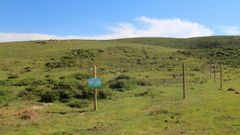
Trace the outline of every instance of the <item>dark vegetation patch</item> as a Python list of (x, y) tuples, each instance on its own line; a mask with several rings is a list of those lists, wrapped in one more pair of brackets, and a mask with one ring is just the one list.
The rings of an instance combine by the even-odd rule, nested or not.
[(76, 108), (84, 108), (88, 107), (89, 101), (85, 100), (79, 100), (75, 99), (75, 100), (70, 101), (68, 104), (69, 107)]
[(233, 88), (228, 88), (227, 91), (231, 91), (232, 92), (237, 91)]
[(153, 86), (152, 82), (147, 80), (138, 80), (137, 83), (137, 85), (142, 86)]
[(51, 103), (59, 99), (59, 94), (55, 91), (51, 90), (47, 90), (49, 91), (46, 91), (42, 94), (40, 96), (40, 101), (43, 102), (47, 103)]
[(90, 75), (86, 74), (78, 73), (76, 73), (70, 76), (74, 78), (77, 80), (82, 80), (92, 77)]
[(133, 88), (136, 86), (151, 86), (153, 85), (150, 81), (146, 80), (137, 80), (137, 79), (126, 74), (122, 74), (116, 77), (111, 80), (108, 81), (109, 85), (109, 89), (110, 87), (111, 89), (123, 92), (123, 91), (132, 89)]
[(29, 66), (28, 66), (24, 68), (24, 72), (27, 72), (25, 73), (30, 72), (32, 71), (32, 68)]
[(23, 79), (18, 81), (14, 83), (14, 86), (32, 86), (47, 85), (49, 83), (47, 79), (45, 80), (30, 78), (25, 78), (27, 79)]
[[(42, 80), (38, 80), (30, 79), (32, 78), (20, 80), (13, 85), (16, 86), (24, 86), (26, 90), (19, 92), (18, 96), (27, 99), (39, 99), (40, 102), (44, 102), (49, 103), (57, 101), (66, 102), (68, 102), (72, 100), (72, 99), (89, 100), (93, 97), (93, 91), (89, 88), (87, 87), (87, 83), (86, 81), (89, 77), (89, 75), (80, 73), (75, 73), (67, 77), (70, 77), (69, 79), (65, 79), (66, 77), (60, 77), (59, 80), (51, 79), (53, 78), (48, 77)], [(109, 91), (104, 90), (99, 90), (99, 98), (102, 99), (106, 99), (110, 98), (111, 94)], [(71, 80), (71, 78), (73, 78), (76, 80)]]
[(228, 88), (227, 91), (229, 92), (233, 92), (235, 94), (240, 94), (240, 90), (239, 92), (237, 89), (232, 88)]
[(129, 90), (130, 86), (130, 83), (126, 80), (112, 80), (110, 81), (109, 82), (109, 86), (111, 89), (120, 91)]
[(133, 87), (136, 83), (136, 81), (133, 77), (132, 79), (129, 75), (121, 75), (117, 76), (117, 77), (113, 79), (108, 82), (109, 84), (109, 88), (110, 88), (114, 90), (121, 91), (121, 92), (127, 90), (128, 90)]

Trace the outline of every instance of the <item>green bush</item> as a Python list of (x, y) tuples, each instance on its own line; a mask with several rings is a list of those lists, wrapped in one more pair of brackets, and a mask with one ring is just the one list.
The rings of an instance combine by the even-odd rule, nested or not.
[(98, 91), (99, 93), (99, 99), (109, 99), (111, 97), (111, 93), (108, 91), (104, 90), (100, 90)]
[(26, 87), (25, 90), (37, 96), (40, 96), (42, 93), (41, 94), (42, 90), (38, 89), (36, 88), (38, 87), (29, 86), (31, 87)]
[(67, 78), (65, 76), (61, 76), (60, 75), (59, 79), (63, 80)]
[(82, 80), (87, 79), (91, 76), (89, 75), (88, 75), (80, 73), (75, 73), (77, 74), (73, 74), (73, 77), (78, 80)]
[(51, 103), (57, 100), (58, 100), (59, 95), (56, 91), (50, 90), (48, 91), (47, 91), (41, 95), (41, 97), (40, 101), (42, 102)]
[(73, 89), (61, 89), (57, 91), (59, 94), (59, 100), (62, 102), (68, 102), (71, 98), (75, 97), (75, 93)]
[(121, 75), (120, 75), (112, 80), (109, 81), (109, 86), (112, 90), (113, 89), (120, 91), (128, 90), (130, 87), (131, 86), (135, 85), (136, 83), (135, 79), (130, 77), (131, 76), (123, 74)]
[(142, 86), (152, 86), (152, 83), (148, 81), (144, 80), (139, 80), (138, 82), (137, 80), (137, 85)]
[(32, 99), (35, 99), (40, 97), (47, 91), (44, 89), (32, 86), (29, 87), (26, 87), (25, 90), (19, 92), (18, 96), (21, 97), (25, 98), (26, 99), (30, 99), (28, 100)]
[(22, 80), (21, 80), (15, 83), (14, 85), (17, 86), (27, 86), (32, 84), (32, 80), (30, 79), (24, 79)]
[(26, 72), (31, 72), (32, 70), (32, 68), (28, 66), (29, 67), (25, 67), (24, 70)]
[(72, 84), (65, 82), (61, 82), (54, 84), (53, 88), (51, 89), (55, 91), (59, 94), (59, 100), (63, 102), (66, 102), (70, 99), (75, 96), (74, 89), (72, 85)]
[(22, 80), (21, 80), (15, 83), (14, 85), (17, 86), (37, 86), (49, 84), (48, 83), (46, 80), (36, 80), (32, 78), (27, 78)]
[(68, 104), (69, 107), (76, 108), (84, 108), (88, 107), (88, 103), (89, 104), (87, 100), (79, 100), (75, 99), (75, 100), (70, 101)]
[(86, 90), (82, 90), (81, 98), (84, 99), (92, 99), (93, 95), (93, 91), (92, 90), (88, 90), (84, 89)]
[(122, 91), (128, 89), (129, 89), (129, 85), (127, 81), (123, 80), (113, 80), (109, 82), (110, 85), (108, 86), (112, 89), (116, 89), (114, 90)]
[(72, 85), (70, 83), (61, 81), (62, 82), (55, 83), (53, 87), (54, 90), (65, 89), (63, 90), (69, 89), (67, 90), (72, 89), (73, 89)]

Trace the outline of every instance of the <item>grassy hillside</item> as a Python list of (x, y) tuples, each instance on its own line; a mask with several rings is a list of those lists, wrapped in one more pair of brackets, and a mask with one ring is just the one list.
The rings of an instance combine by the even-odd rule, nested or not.
[[(180, 39), (156, 38), (146, 38), (124, 39), (105, 41), (71, 40), (61, 41), (56, 40), (0, 43), (0, 134), (21, 134), (25, 135), (40, 134), (58, 135), (69, 134), (77, 135), (88, 134), (148, 134), (176, 135), (180, 134), (193, 135), (197, 134), (232, 135), (240, 134), (240, 118), (239, 97), (240, 89), (239, 80), (240, 37), (206, 37), (202, 38)], [(94, 62), (97, 66), (97, 75), (103, 79), (103, 86), (99, 91), (99, 102), (98, 111), (94, 112), (92, 102), (93, 92), (87, 85), (87, 79), (93, 75), (91, 70)], [(223, 89), (219, 90), (219, 66), (212, 69), (212, 77), (209, 76), (209, 63), (218, 64), (223, 64), (224, 74)], [(187, 80), (186, 99), (182, 100), (182, 62), (186, 63), (186, 76)]]
[(221, 45), (239, 46), (240, 44), (240, 36), (212, 36), (210, 37), (200, 37), (184, 39), (178, 38), (137, 38), (121, 39), (114, 40), (116, 41), (126, 43), (137, 43), (163, 46), (170, 47), (183, 48), (187, 48), (200, 47), (205, 48), (206, 46), (213, 45), (213, 43), (217, 43)]
[(238, 60), (240, 57), (240, 37), (238, 36), (218, 36), (214, 37), (207, 37), (197, 38), (183, 39), (161, 38), (143, 38), (127, 39), (123, 39), (117, 40), (117, 41), (125, 43), (141, 43), (139, 44), (162, 46), (174, 48), (178, 48), (185, 49), (185, 51), (181, 52), (182, 54), (200, 59), (210, 62), (221, 63), (234, 67), (240, 67), (240, 61)]

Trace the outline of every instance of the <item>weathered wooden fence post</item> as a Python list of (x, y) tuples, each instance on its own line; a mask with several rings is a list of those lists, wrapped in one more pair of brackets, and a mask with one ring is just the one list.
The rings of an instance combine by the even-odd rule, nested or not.
[(217, 82), (216, 77), (217, 79), (217, 64), (214, 64), (214, 81)]
[(220, 87), (221, 91), (223, 87), (223, 67), (221, 63), (220, 65)]
[(185, 94), (186, 86), (186, 82), (185, 78), (186, 80), (185, 75), (185, 63), (183, 61), (182, 66), (182, 74), (184, 75), (182, 75), (183, 89), (183, 99), (185, 99)]
[(210, 70), (209, 68), (209, 74), (211, 80), (212, 77), (212, 64), (211, 62), (209, 66)]
[[(97, 90), (95, 87), (94, 92), (94, 109), (96, 112), (97, 108), (97, 97), (98, 93), (97, 95)], [(97, 78), (97, 72), (96, 74), (97, 70), (96, 72), (96, 66), (94, 63), (93, 72), (94, 78)]]

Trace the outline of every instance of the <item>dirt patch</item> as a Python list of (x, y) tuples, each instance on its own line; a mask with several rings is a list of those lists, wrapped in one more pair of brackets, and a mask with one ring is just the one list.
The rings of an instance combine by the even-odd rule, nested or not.
[(34, 111), (30, 110), (25, 110), (23, 111), (17, 113), (19, 114), (17, 114), (21, 119), (28, 120), (33, 118), (36, 117), (36, 113)]
[(44, 108), (46, 106), (42, 106), (34, 105), (34, 107), (33, 105), (31, 109), (34, 110), (39, 110)]
[(37, 117), (37, 111), (38, 111), (44, 108), (46, 106), (41, 104), (38, 105), (34, 104), (35, 105), (30, 104), (25, 106), (29, 106), (30, 107), (25, 107), (22, 109), (17, 111), (15, 114), (17, 116), (24, 120), (28, 120), (33, 119)]

